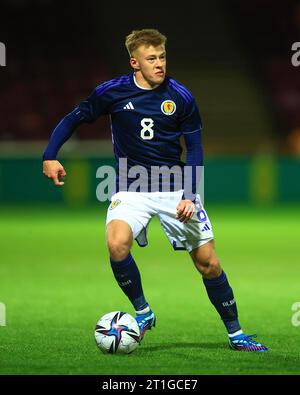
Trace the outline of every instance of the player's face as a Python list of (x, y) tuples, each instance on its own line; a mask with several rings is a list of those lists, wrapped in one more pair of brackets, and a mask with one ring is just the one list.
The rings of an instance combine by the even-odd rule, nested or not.
[(130, 60), (130, 64), (135, 70), (138, 83), (145, 87), (154, 88), (159, 85), (164, 81), (166, 72), (166, 55), (165, 46), (161, 45), (156, 47), (152, 46), (148, 46), (142, 45), (136, 49), (133, 55)]

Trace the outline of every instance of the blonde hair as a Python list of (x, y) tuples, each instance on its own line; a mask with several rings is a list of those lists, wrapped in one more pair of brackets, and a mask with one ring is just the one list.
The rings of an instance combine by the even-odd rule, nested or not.
[(156, 29), (144, 29), (140, 30), (133, 30), (126, 38), (125, 45), (127, 49), (130, 57), (133, 53), (139, 46), (144, 45), (147, 47), (152, 45), (153, 46), (165, 45), (166, 41), (167, 41), (167, 37), (162, 34)]

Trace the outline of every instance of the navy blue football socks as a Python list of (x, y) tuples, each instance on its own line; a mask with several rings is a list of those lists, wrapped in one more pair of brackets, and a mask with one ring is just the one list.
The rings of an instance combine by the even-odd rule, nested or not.
[(110, 256), (110, 261), (113, 272), (116, 279), (120, 287), (127, 296), (133, 305), (135, 310), (138, 311), (145, 309), (148, 305), (145, 299), (143, 292), (140, 273), (136, 264), (133, 258), (129, 252), (129, 255), (124, 259), (120, 261), (114, 261)]
[(207, 291), (208, 296), (211, 302), (215, 307), (224, 323), (229, 334), (231, 334), (241, 330), (238, 320), (238, 315), (237, 308), (232, 289), (229, 284), (226, 275), (223, 270), (221, 274), (218, 278), (208, 279), (202, 278)]

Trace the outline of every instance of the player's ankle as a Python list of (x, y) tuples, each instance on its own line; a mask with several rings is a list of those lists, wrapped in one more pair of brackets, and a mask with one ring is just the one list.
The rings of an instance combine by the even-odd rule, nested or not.
[(149, 312), (150, 312), (150, 308), (148, 304), (146, 307), (140, 310), (135, 310), (135, 313), (138, 314), (145, 314)]
[(241, 329), (233, 333), (228, 333), (229, 338), (234, 338), (232, 337), (238, 336), (243, 334), (243, 332)]

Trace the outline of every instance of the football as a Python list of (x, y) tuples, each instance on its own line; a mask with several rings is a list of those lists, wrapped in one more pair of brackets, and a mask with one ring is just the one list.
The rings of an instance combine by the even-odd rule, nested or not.
[(133, 352), (138, 347), (140, 339), (140, 332), (139, 327), (135, 319), (130, 314), (118, 311), (114, 311), (104, 315), (99, 320), (96, 325), (95, 334), (96, 343), (102, 352), (107, 353), (121, 353), (128, 354)]

